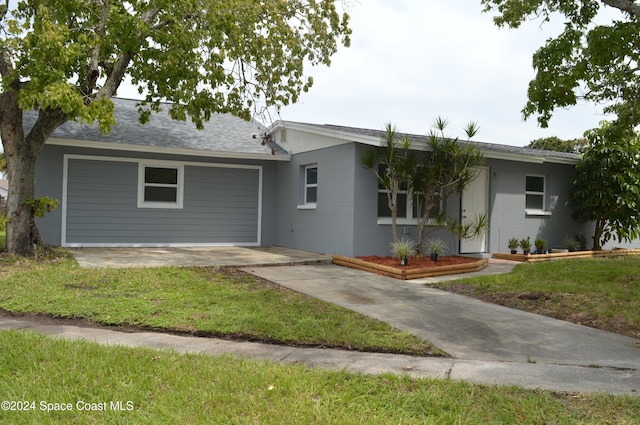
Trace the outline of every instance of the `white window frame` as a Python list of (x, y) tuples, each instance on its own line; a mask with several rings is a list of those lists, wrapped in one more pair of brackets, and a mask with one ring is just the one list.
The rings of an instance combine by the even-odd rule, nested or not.
[[(546, 204), (547, 182), (547, 175), (530, 174), (525, 175), (525, 211), (526, 215), (545, 216), (551, 215), (551, 212), (546, 210)], [(528, 177), (538, 178), (542, 178), (543, 184), (542, 192), (536, 191), (532, 191), (526, 190), (527, 183), (526, 181)], [(527, 200), (527, 196), (542, 196), (542, 208), (538, 209), (526, 208)]]
[[(401, 225), (417, 225), (422, 216), (414, 217), (413, 212), (413, 207), (414, 193), (411, 187), (408, 187), (404, 190), (398, 190), (398, 195), (406, 195), (406, 216), (398, 216), (396, 220), (396, 224)], [(392, 217), (382, 216), (378, 215), (377, 224), (382, 225), (392, 225)], [(379, 179), (377, 182), (378, 186), (377, 196), (384, 194), (387, 199), (390, 192), (390, 190), (381, 186)], [(436, 218), (430, 217), (427, 225), (436, 225)], [(442, 199), (441, 199), (438, 206), (439, 211), (442, 212), (444, 203)], [(384, 172), (379, 168), (384, 166), (384, 164), (378, 164), (378, 173)]]
[[(397, 194), (406, 194), (406, 216), (398, 216), (396, 222), (398, 225), (417, 225), (421, 217), (413, 217), (413, 204), (414, 194), (412, 190), (408, 189), (406, 190), (399, 190)], [(392, 217), (378, 216), (377, 224), (382, 225), (388, 225), (392, 224)], [(378, 188), (377, 196), (384, 194), (386, 198), (390, 190), (383, 188)], [(435, 224), (436, 220), (432, 216), (429, 219), (429, 224)], [(441, 199), (438, 207), (441, 212), (443, 208), (443, 203)]]
[[(137, 208), (179, 209), (183, 209), (184, 177), (184, 165), (171, 162), (140, 162), (138, 165), (138, 193)], [(145, 183), (145, 168), (164, 168), (177, 170), (177, 184), (165, 184)], [(176, 188), (176, 202), (169, 202), (147, 201), (144, 199), (146, 187), (172, 187)]]
[[(304, 166), (302, 170), (303, 176), (302, 175), (303, 183), (303, 191), (302, 198), (303, 204), (298, 205), (298, 209), (316, 209), (317, 205), (317, 198), (318, 194), (317, 190), (318, 186), (318, 178), (319, 176), (318, 171), (318, 167), (317, 163), (315, 164), (309, 164)], [(308, 175), (307, 173), (309, 169), (313, 169), (316, 168), (316, 183), (310, 183), (306, 180)], [(307, 199), (308, 189), (310, 188), (316, 188), (316, 201), (311, 202)]]

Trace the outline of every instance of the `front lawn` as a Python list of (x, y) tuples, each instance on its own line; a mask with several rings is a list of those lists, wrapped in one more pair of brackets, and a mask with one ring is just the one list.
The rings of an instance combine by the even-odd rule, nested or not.
[(474, 385), (450, 380), (415, 379), (393, 375), (371, 376), (314, 369), (299, 365), (280, 365), (272, 362), (241, 360), (228, 356), (216, 357), (113, 346), (100, 346), (91, 342), (62, 340), (26, 332), (0, 331), (0, 390), (3, 407), (0, 411), (0, 423), (23, 424), (336, 424), (555, 424), (559, 425), (602, 424), (635, 424), (640, 416), (640, 396), (624, 396), (571, 394), (519, 389), (515, 387)]
[(452, 282), (446, 282), (430, 285), (442, 289), (456, 292), (491, 302), (605, 330), (633, 337), (640, 339), (640, 255), (614, 258), (572, 259), (530, 264), (517, 265), (511, 274), (474, 277)]
[(281, 287), (232, 268), (195, 267), (191, 268), (165, 267), (161, 268), (83, 269), (68, 255), (57, 256), (46, 253), (40, 261), (19, 259), (8, 256), (0, 257), (0, 309), (16, 314), (31, 314), (88, 320), (99, 324), (186, 333), (205, 336), (216, 336), (299, 346), (319, 346), (358, 350), (427, 355), (447, 355), (428, 342), (386, 324), (351, 311)]

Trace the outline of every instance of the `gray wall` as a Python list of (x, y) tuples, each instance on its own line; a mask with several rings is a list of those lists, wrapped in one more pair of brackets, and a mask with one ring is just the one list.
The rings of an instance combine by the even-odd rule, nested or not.
[[(378, 182), (373, 170), (362, 168), (358, 162), (355, 171), (355, 197), (354, 201), (357, 214), (354, 230), (354, 246), (353, 255), (378, 255), (385, 256), (390, 255), (391, 245), (393, 241), (391, 224), (378, 224), (377, 201)], [(436, 227), (429, 227), (426, 238), (442, 238), (449, 248), (448, 254), (454, 254), (458, 252), (457, 241), (450, 233)], [(398, 238), (417, 241), (417, 225), (398, 224)], [(455, 217), (459, 216), (459, 198), (455, 195), (445, 203), (445, 211), (450, 216)], [(359, 144), (357, 151), (358, 158), (366, 148)]]
[[(278, 216), (277, 223), (278, 235), (275, 244), (316, 252), (349, 256), (372, 255), (389, 255), (392, 240), (391, 225), (378, 224), (377, 209), (377, 181), (374, 172), (361, 167), (359, 159), (364, 147), (355, 143), (306, 152), (292, 156), (291, 163), (278, 163)], [(304, 180), (304, 165), (318, 164), (318, 200), (316, 209), (307, 210), (296, 208), (302, 201), (302, 188)], [(453, 253), (457, 252), (456, 242), (449, 233), (433, 228), (430, 237), (443, 237)], [(416, 240), (416, 225), (401, 225), (399, 229), (400, 237)], [(457, 200), (451, 203), (454, 207), (451, 214), (458, 214)], [(404, 234), (405, 228), (410, 233)]]
[[(37, 196), (46, 196), (62, 200), (62, 177), (63, 153), (191, 162), (240, 163), (263, 166), (262, 219), (262, 245), (277, 245), (330, 254), (334, 253), (347, 256), (368, 255), (390, 255), (391, 225), (377, 224), (377, 184), (374, 172), (360, 167), (359, 158), (364, 147), (358, 144), (346, 144), (293, 155), (290, 162), (215, 159), (186, 156), (176, 156), (53, 146), (46, 146), (38, 158), (36, 173)], [(486, 162), (490, 170), (489, 196), (490, 230), (487, 241), (490, 252), (507, 252), (507, 240), (513, 236), (519, 239), (529, 236), (533, 242), (538, 236), (546, 239), (549, 247), (560, 247), (567, 237), (583, 233), (589, 241), (593, 231), (593, 224), (581, 225), (571, 220), (571, 209), (568, 203), (568, 193), (573, 169), (570, 165), (548, 164), (536, 164), (492, 159)], [(541, 174), (547, 176), (547, 205), (552, 205), (552, 216), (526, 216), (525, 211), (525, 174)], [(318, 164), (318, 200), (316, 209), (297, 209), (303, 197), (304, 165)], [(61, 244), (61, 207), (37, 222), (45, 242), (57, 245)], [(450, 253), (458, 253), (458, 241), (446, 231), (432, 228), (429, 237), (441, 237), (448, 243)], [(459, 196), (453, 196), (444, 205), (449, 217), (459, 217)], [(399, 225), (399, 236), (416, 240), (416, 225)], [(216, 176), (207, 174), (208, 168), (194, 167), (206, 173), (199, 178), (219, 180)], [(623, 246), (640, 246), (636, 241), (632, 244), (609, 243), (606, 247)], [(114, 179), (125, 176), (126, 170), (114, 174)], [(137, 175), (133, 176), (133, 189), (137, 191)], [(175, 213), (169, 210), (161, 210), (168, 215)], [(172, 217), (179, 223), (183, 217)], [(185, 170), (185, 176), (190, 175), (191, 170)], [(136, 164), (119, 164), (132, 166), (136, 169)]]
[[(572, 210), (569, 204), (569, 192), (574, 169), (571, 165), (553, 164), (539, 164), (500, 160), (488, 160), (487, 164), (490, 168), (490, 246), (491, 252), (508, 252), (507, 241), (513, 237), (520, 239), (530, 237), (532, 246), (536, 238), (542, 238), (546, 240), (548, 248), (557, 248), (562, 247), (566, 239), (577, 234), (588, 234), (589, 225), (581, 225), (571, 218)], [(527, 174), (546, 176), (546, 195), (545, 204), (552, 214), (548, 216), (526, 215), (525, 210), (525, 182)]]
[[(377, 182), (374, 173), (360, 166), (359, 158), (365, 146), (357, 144), (349, 144), (293, 155), (291, 163), (278, 165), (278, 231), (277, 244), (311, 251), (351, 256), (366, 255), (389, 255), (392, 238), (390, 225), (378, 224), (377, 209)], [(590, 237), (592, 225), (581, 225), (572, 219), (568, 196), (573, 170), (572, 165), (531, 163), (490, 159), (485, 164), (489, 169), (489, 205), (490, 229), (486, 239), (489, 252), (508, 252), (507, 242), (512, 236), (520, 239), (530, 237), (532, 244), (538, 236), (546, 240), (549, 248), (561, 247), (567, 238), (580, 234)], [(543, 216), (527, 215), (525, 211), (525, 182), (527, 174), (546, 176), (546, 197), (545, 204), (552, 214)], [(296, 207), (301, 201), (301, 186), (304, 180), (303, 166), (318, 163), (318, 202), (316, 210), (300, 210)], [(445, 240), (451, 254), (459, 254), (459, 240), (445, 230), (430, 226), (427, 237), (438, 237)], [(449, 218), (458, 218), (460, 214), (460, 196), (454, 194), (445, 203), (444, 208)], [(400, 224), (398, 228), (399, 238), (417, 240), (417, 226)]]
[[(293, 155), (290, 163), (278, 163), (277, 182), (277, 233), (276, 244), (293, 248), (328, 254), (336, 253), (350, 256), (353, 250), (354, 214), (354, 170), (358, 167), (354, 144), (350, 144)], [(317, 163), (318, 171), (318, 187), (317, 204), (315, 209), (299, 209), (298, 205), (303, 204), (304, 166)]]
[[(72, 159), (69, 180), (75, 183), (69, 187), (68, 232), (68, 243), (84, 242), (89, 235), (92, 243), (126, 243), (131, 242), (153, 244), (178, 243), (255, 243), (257, 214), (256, 191), (257, 169), (249, 169), (185, 166), (184, 209), (136, 209), (138, 176), (137, 163), (113, 161), (80, 161)], [(62, 199), (63, 153), (203, 163), (239, 163), (245, 165), (258, 165), (263, 167), (262, 220), (262, 245), (273, 245), (275, 241), (275, 229), (272, 224), (275, 217), (275, 164), (270, 161), (234, 161), (225, 159), (136, 153), (50, 146), (45, 146), (37, 161), (36, 177), (37, 195)], [(61, 243), (62, 206), (37, 223), (45, 242), (57, 245)], [(81, 213), (77, 218), (72, 212)]]

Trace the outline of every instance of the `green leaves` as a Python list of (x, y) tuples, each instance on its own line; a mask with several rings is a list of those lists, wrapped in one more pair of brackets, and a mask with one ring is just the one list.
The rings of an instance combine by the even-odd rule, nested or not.
[(534, 149), (548, 150), (561, 152), (574, 153), (579, 153), (583, 152), (587, 144), (587, 139), (583, 139), (563, 140), (557, 137), (553, 136), (551, 137), (536, 139), (530, 142), (526, 147)]
[(13, 83), (20, 82), (20, 106), (27, 110), (36, 106), (61, 109), (71, 118), (86, 119), (89, 115), (81, 110), (93, 100), (112, 97), (126, 74), (147, 93), (146, 102), (168, 101), (185, 106), (175, 117), (183, 119), (187, 112), (199, 126), (214, 112), (228, 112), (247, 118), (261, 106), (284, 105), (297, 101), (300, 93), (309, 89), (314, 80), (304, 75), (304, 66), (310, 64), (330, 64), (330, 57), (337, 51), (339, 44), (349, 45), (348, 15), (337, 10), (337, 2), (292, 0), (257, 2), (245, 0), (192, 0), (151, 2), (114, 0), (107, 2), (89, 2), (81, 0), (24, 0), (0, 11), (0, 22), (5, 35), (0, 43), (16, 71), (12, 76), (3, 76), (4, 91)]
[(603, 122), (600, 128), (592, 130), (587, 133), (589, 144), (576, 168), (576, 175), (571, 193), (571, 199), (574, 206), (574, 218), (581, 222), (597, 222), (594, 237), (594, 249), (599, 249), (601, 245), (614, 238), (620, 241), (636, 239), (640, 234), (640, 225), (638, 221), (638, 208), (640, 204), (640, 144), (637, 134), (630, 135), (619, 125)]
[[(522, 112), (526, 119), (536, 114), (540, 126), (547, 127), (555, 109), (569, 107), (582, 100), (607, 104), (603, 111), (617, 114), (619, 120), (631, 129), (639, 123), (640, 71), (637, 66), (640, 61), (640, 7), (633, 2), (615, 2), (600, 0), (529, 0), (525, 1), (507, 0), (482, 0), (485, 12), (495, 11), (499, 14), (493, 19), (497, 26), (507, 26), (515, 28), (528, 19), (541, 17), (545, 21), (552, 19), (564, 20), (564, 30), (559, 36), (550, 39), (536, 51), (533, 57), (533, 66), (536, 73), (528, 88), (528, 100)], [(621, 10), (620, 18), (607, 25), (594, 25), (594, 19), (603, 4)]]

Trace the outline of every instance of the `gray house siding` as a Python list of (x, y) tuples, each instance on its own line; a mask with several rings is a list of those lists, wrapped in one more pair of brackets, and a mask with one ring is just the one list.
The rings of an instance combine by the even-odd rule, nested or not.
[[(392, 240), (391, 225), (378, 223), (377, 198), (378, 189), (375, 173), (360, 166), (360, 158), (364, 145), (353, 143), (293, 155), (291, 162), (278, 164), (278, 211), (276, 244), (316, 252), (349, 256), (370, 255), (389, 255)], [(307, 209), (300, 207), (303, 199), (304, 177), (304, 167), (315, 163), (318, 168), (318, 199), (315, 208)], [(431, 228), (429, 237), (442, 237), (451, 248), (450, 253), (457, 253), (457, 242), (450, 233), (438, 228)], [(399, 226), (399, 236), (415, 240), (417, 235), (415, 224), (403, 224)], [(448, 214), (459, 215), (459, 199), (454, 197), (454, 201), (445, 205)]]
[[(568, 200), (574, 168), (570, 165), (554, 164), (539, 164), (501, 160), (487, 160), (490, 170), (490, 244), (491, 252), (508, 252), (507, 244), (509, 239), (514, 237), (519, 239), (530, 237), (532, 245), (536, 238), (542, 238), (546, 240), (548, 248), (560, 248), (568, 237), (573, 237), (577, 234), (589, 234), (590, 226), (577, 223), (571, 218), (572, 210)], [(527, 214), (525, 202), (526, 175), (544, 176), (546, 184), (544, 204), (549, 215)]]
[[(363, 168), (357, 161), (355, 172), (354, 189), (355, 196), (354, 200), (356, 212), (356, 218), (354, 226), (354, 249), (352, 255), (360, 256), (371, 255), (378, 255), (385, 256), (390, 255), (391, 244), (393, 241), (391, 224), (379, 224), (377, 200), (378, 192), (377, 178), (372, 170)], [(429, 237), (437, 237), (443, 239), (449, 247), (449, 253), (457, 253), (456, 241), (450, 233), (435, 227), (429, 227)], [(417, 240), (417, 225), (400, 223), (398, 227), (398, 237), (415, 241)], [(447, 202), (445, 206), (447, 214), (457, 216), (459, 212), (455, 202)], [(357, 159), (367, 147), (362, 145), (357, 145)]]
[[(62, 200), (60, 207), (38, 223), (45, 242), (72, 246), (161, 245), (270, 245), (275, 243), (275, 229), (271, 225), (262, 226), (263, 220), (273, 220), (275, 215), (275, 165), (267, 161), (237, 161), (185, 156), (148, 155), (131, 157), (132, 153), (99, 151), (88, 149), (47, 146), (38, 158), (37, 175), (47, 176), (41, 184), (37, 178), (37, 196), (48, 196)], [(164, 161), (184, 167), (184, 199), (182, 208), (167, 209), (159, 208), (138, 208), (138, 173), (139, 161)], [(62, 172), (66, 152), (67, 166), (66, 181)], [(62, 198), (66, 184), (66, 196)]]
[[(358, 166), (354, 144), (349, 144), (293, 155), (290, 163), (278, 163), (278, 195), (277, 234), (276, 245), (330, 254), (336, 253), (349, 256), (353, 251), (353, 232), (355, 215), (354, 204), (354, 171)], [(306, 166), (317, 164), (318, 175), (317, 200), (315, 208), (304, 208), (304, 171)]]
[[(319, 252), (351, 256), (366, 255), (389, 255), (392, 239), (391, 226), (378, 218), (377, 205), (377, 181), (373, 172), (360, 166), (359, 159), (365, 145), (352, 143), (293, 155), (291, 163), (278, 165), (278, 245)], [(488, 191), (488, 211), (490, 228), (486, 236), (486, 253), (507, 251), (507, 240), (513, 236), (519, 239), (530, 237), (532, 242), (539, 237), (544, 238), (550, 248), (562, 246), (566, 239), (579, 234), (590, 235), (592, 226), (579, 224), (572, 219), (568, 196), (573, 169), (572, 165), (547, 163), (532, 163), (509, 160), (488, 159), (485, 165), (489, 172)], [(544, 203), (546, 214), (526, 213), (526, 175), (545, 177)], [(318, 164), (318, 201), (315, 209), (299, 209), (304, 183), (304, 165)], [(428, 228), (428, 237), (442, 238), (448, 245), (450, 254), (460, 253), (460, 241), (445, 229), (432, 226)], [(448, 218), (459, 219), (461, 196), (453, 195), (445, 201), (443, 208)], [(398, 237), (417, 240), (417, 228), (415, 224), (401, 221), (398, 227)]]

